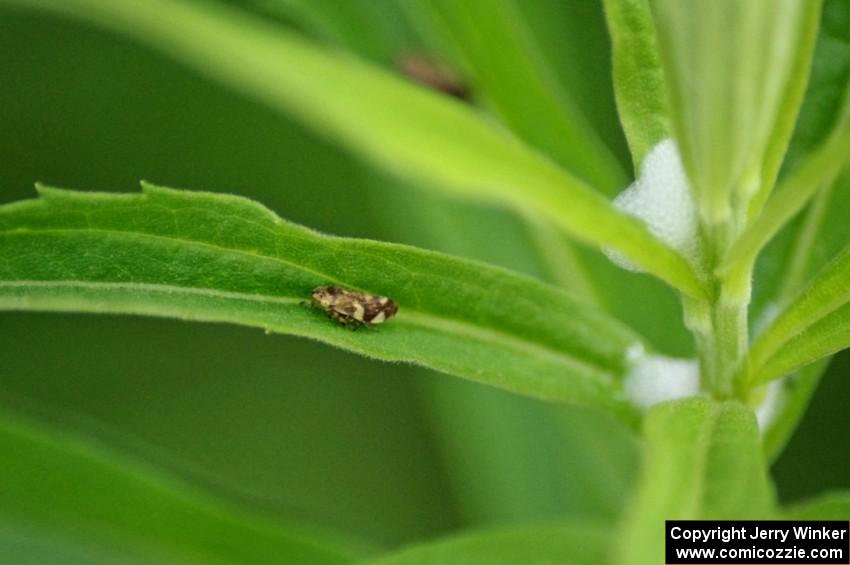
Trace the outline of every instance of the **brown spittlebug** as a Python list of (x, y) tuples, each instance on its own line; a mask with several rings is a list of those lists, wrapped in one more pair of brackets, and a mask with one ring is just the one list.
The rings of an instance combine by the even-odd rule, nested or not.
[(391, 318), (397, 313), (398, 308), (394, 301), (384, 296), (377, 296), (358, 291), (335, 286), (321, 286), (312, 290), (311, 306), (323, 309), (329, 317), (349, 328), (354, 329), (361, 325), (370, 328)]

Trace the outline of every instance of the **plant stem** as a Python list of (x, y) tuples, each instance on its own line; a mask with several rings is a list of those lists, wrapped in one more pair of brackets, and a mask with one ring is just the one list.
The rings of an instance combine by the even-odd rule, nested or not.
[[(711, 294), (707, 300), (693, 300), (684, 302), (686, 323), (695, 336), (700, 363), (703, 388), (717, 398), (730, 398), (737, 392), (734, 380), (748, 347), (748, 308), (751, 292), (752, 262), (742, 262), (729, 272), (711, 275)], [(729, 221), (706, 227), (707, 236), (703, 240), (707, 248), (707, 264), (714, 266), (723, 257), (734, 230)]]
[(733, 380), (740, 362), (747, 350), (748, 340), (747, 308), (749, 295), (740, 296), (737, 292), (730, 292), (731, 288), (724, 285), (713, 302), (690, 300), (685, 302), (686, 324), (695, 336), (700, 364), (703, 388), (717, 398), (731, 398), (736, 392)]
[(724, 397), (732, 396), (735, 386), (734, 379), (741, 361), (747, 352), (749, 339), (748, 326), (748, 308), (751, 292), (751, 265), (745, 265), (723, 278), (718, 299), (713, 306), (714, 327), (716, 347), (714, 352), (717, 357), (717, 373), (714, 378), (715, 394)]

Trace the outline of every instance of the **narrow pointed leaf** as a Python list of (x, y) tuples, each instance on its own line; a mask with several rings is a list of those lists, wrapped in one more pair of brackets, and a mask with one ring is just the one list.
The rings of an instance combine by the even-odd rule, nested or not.
[(373, 560), (365, 561), (363, 565), (459, 565), (493, 563), (505, 565), (519, 565), (556, 563), (560, 565), (602, 565), (607, 562), (606, 557), (611, 542), (609, 532), (603, 527), (587, 523), (576, 522), (561, 525), (529, 526), (506, 528), (470, 533), (409, 548)]
[[(791, 373), (816, 361), (850, 347), (850, 305), (845, 304), (817, 322), (809, 325), (805, 331), (785, 341), (781, 349), (761, 364), (750, 366), (750, 379), (755, 383), (766, 382)], [(759, 349), (754, 351), (752, 356), (758, 363), (763, 356), (762, 344), (755, 342)]]
[[(752, 311), (757, 318), (765, 305), (784, 303), (797, 292), (834, 257), (839, 253), (850, 239), (850, 224), (844, 220), (850, 213), (850, 176), (839, 176), (832, 185), (821, 187), (805, 211), (801, 221), (789, 223), (760, 255), (754, 280)], [(846, 107), (850, 81), (850, 4), (839, 0), (826, 2), (823, 9), (821, 30), (818, 36), (811, 76), (802, 108), (783, 166), (784, 172), (780, 182), (785, 183), (788, 176), (798, 170), (833, 135)]]
[[(539, 398), (618, 406), (619, 377), (624, 370), (626, 349), (638, 341), (634, 334), (602, 313), (580, 304), (564, 293), (528, 278), (473, 262), (393, 244), (328, 237), (285, 222), (260, 205), (240, 197), (176, 191), (146, 185), (142, 195), (113, 195), (42, 189), (40, 199), (11, 204), (0, 209), (0, 308), (13, 309), (121, 312), (236, 323), (314, 338), (381, 360), (411, 362)], [(391, 297), (400, 305), (400, 315), (375, 331), (351, 332), (300, 303), (309, 299), (312, 287), (333, 284)]]
[(131, 36), (252, 97), (299, 118), (311, 126), (394, 173), (458, 196), (494, 201), (540, 214), (568, 233), (585, 242), (615, 249), (639, 266), (687, 294), (702, 295), (703, 289), (690, 265), (679, 254), (652, 236), (640, 222), (617, 211), (605, 198), (468, 107), (421, 88), (369, 64), (326, 51), (297, 36), (229, 8), (207, 4), (153, 0), (142, 3), (126, 3), (107, 0), (0, 0), (75, 16)]
[(713, 519), (763, 519), (771, 517), (774, 506), (774, 496), (761, 452), (755, 416), (744, 406), (734, 402), (721, 403), (699, 398), (694, 398), (659, 405), (651, 410), (644, 422), (645, 453), (642, 471), (619, 541), (617, 563), (625, 565), (641, 565), (664, 562), (664, 520)]
[(672, 136), (665, 80), (658, 50), (655, 26), (648, 0), (605, 0), (605, 11), (612, 43), (613, 55), (613, 72), (618, 112), (628, 140), (636, 171), (648, 151), (662, 140)]
[(798, 26), (797, 48), (792, 56), (787, 61), (789, 77), (784, 91), (780, 96), (775, 118), (770, 130), (764, 150), (758, 186), (747, 211), (750, 217), (756, 216), (774, 188), (780, 169), (783, 165), (802, 107), (803, 100), (815, 65), (813, 58), (819, 33), (822, 10), (818, 2), (810, 2), (803, 11)]
[[(55, 544), (63, 539), (88, 547), (88, 559), (95, 553), (110, 554), (121, 562), (144, 563), (288, 563), (323, 564), (346, 563), (369, 554), (361, 544), (281, 523), (220, 501), (167, 475), (131, 462), (98, 447), (3, 416), (0, 420), (0, 450), (4, 463), (0, 467), (0, 524), (15, 526), (32, 536), (37, 532)], [(0, 535), (0, 548), (6, 542)]]
[(744, 368), (747, 372), (747, 380), (752, 383), (762, 383), (789, 373), (818, 359), (850, 346), (850, 246), (820, 272), (813, 282), (800, 293), (758, 337), (748, 355)]
[(798, 214), (819, 190), (828, 188), (838, 174), (850, 161), (850, 89), (848, 89), (843, 111), (838, 120), (831, 135), (790, 173), (767, 203), (757, 220), (750, 224), (730, 249), (718, 270), (725, 273), (739, 263), (751, 264), (762, 249), (794, 216)]
[[(820, 1), (756, 0), (746, 2), (706, 0), (683, 2), (676, 0), (651, 0), (670, 99), (674, 131), (704, 220), (711, 224), (731, 221), (734, 190), (738, 202), (747, 202), (760, 191), (765, 159), (774, 168), (787, 140), (791, 124), (799, 109), (800, 95), (786, 96), (800, 90), (808, 77), (809, 62), (820, 10)], [(783, 139), (772, 138), (778, 131)]]

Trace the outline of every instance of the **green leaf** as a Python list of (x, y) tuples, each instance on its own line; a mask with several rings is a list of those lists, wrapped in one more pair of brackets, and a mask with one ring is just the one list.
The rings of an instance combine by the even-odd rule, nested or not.
[(809, 155), (784, 179), (776, 193), (769, 200), (757, 220), (750, 224), (730, 248), (717, 270), (722, 273), (727, 272), (739, 264), (751, 264), (767, 242), (771, 240), (787, 222), (802, 210), (819, 189), (824, 190), (831, 186), (839, 172), (850, 162), (850, 89), (848, 89), (842, 113), (838, 117), (831, 135)]
[(771, 517), (774, 506), (774, 495), (762, 456), (755, 417), (746, 407), (734, 402), (717, 402), (699, 398), (694, 398), (658, 405), (649, 412), (644, 422), (645, 449), (643, 466), (635, 495), (627, 512), (623, 532), (619, 538), (617, 563), (641, 565), (664, 562), (664, 520), (719, 519), (763, 519)]
[(754, 384), (763, 383), (789, 373), (818, 359), (850, 346), (850, 254), (850, 245), (822, 271), (776, 318), (758, 337), (751, 348), (743, 368), (747, 382)]
[(548, 564), (571, 565), (601, 565), (606, 562), (606, 555), (611, 541), (609, 532), (601, 526), (579, 522), (558, 525), (543, 525), (506, 528), (470, 533), (413, 547), (376, 559), (364, 562), (364, 565), (429, 565), (438, 563), (442, 565), (468, 565), (488, 563), (497, 563), (505, 565), (543, 565)]
[(519, 136), (552, 157), (570, 171), (608, 195), (623, 188), (627, 181), (621, 166), (567, 91), (563, 89), (519, 6), (512, 0), (469, 0), (461, 3), (451, 0), (422, 0), (403, 4), (426, 36), (434, 37), (442, 50), (454, 54), (454, 58), (464, 64), (472, 80), (476, 94), (482, 97), (487, 106)]
[(228, 85), (285, 112), (291, 112), (305, 122), (389, 170), (459, 196), (487, 200), (534, 211), (577, 238), (588, 243), (613, 248), (639, 266), (686, 293), (698, 296), (704, 291), (691, 266), (679, 254), (652, 236), (641, 222), (617, 211), (606, 199), (466, 106), (415, 86), (366, 63), (327, 52), (302, 39), (223, 6), (158, 0), (130, 4), (99, 0), (1, 0), (72, 15), (129, 34)]
[[(757, 320), (766, 304), (783, 304), (797, 292), (850, 241), (850, 225), (844, 220), (850, 212), (850, 177), (840, 178), (831, 186), (823, 186), (812, 200), (805, 212), (787, 226), (759, 256), (754, 283), (752, 309)], [(824, 3), (821, 26), (814, 57), (812, 74), (791, 144), (783, 166), (785, 176), (793, 172), (834, 134), (850, 90), (850, 4), (841, 0), (829, 0)]]
[(814, 498), (796, 504), (786, 509), (783, 514), (783, 519), (794, 520), (847, 520), (850, 515), (850, 491), (844, 490), (825, 493)]
[[(54, 543), (66, 539), (90, 558), (97, 554), (119, 556), (121, 562), (249, 563), (343, 563), (366, 554), (363, 547), (298, 527), (278, 523), (215, 499), (155, 470), (130, 463), (116, 455), (75, 439), (34, 427), (2, 416), (0, 420), (0, 450), (4, 462), (0, 469), (0, 524), (8, 524), (25, 536), (40, 535)], [(4, 556), (7, 541), (0, 537)], [(22, 552), (30, 558), (34, 555), (23, 547)], [(12, 539), (13, 547), (25, 541)]]
[[(786, 328), (779, 329), (766, 338), (764, 343), (756, 341), (751, 357), (753, 365), (749, 369), (750, 379), (755, 383), (766, 382), (792, 372), (825, 357), (850, 347), (850, 306), (845, 305), (807, 327), (805, 331), (794, 337), (777, 335)], [(785, 339), (780, 350), (766, 360), (765, 350), (774, 348), (777, 341)]]
[(750, 217), (754, 217), (759, 211), (773, 189), (778, 175), (785, 158), (798, 118), (810, 78), (811, 70), (814, 65), (813, 58), (819, 33), (819, 25), (822, 14), (817, 2), (810, 2), (808, 8), (803, 14), (804, 19), (799, 22), (798, 48), (792, 57), (787, 61), (789, 78), (784, 91), (781, 95), (772, 130), (767, 136), (767, 142), (764, 153), (759, 187), (754, 195), (748, 211)]
[[(399, 245), (328, 237), (282, 221), (257, 203), (239, 197), (177, 191), (145, 185), (143, 195), (92, 194), (41, 188), (41, 198), (0, 207), (0, 233), (4, 260), (0, 269), (0, 305), (7, 309), (119, 312), (230, 322), (309, 337), (385, 361), (407, 361), (539, 398), (623, 407), (618, 391), (627, 348), (639, 339), (622, 325), (539, 282), (491, 267)], [(309, 299), (311, 288), (331, 283), (393, 297), (400, 306), (400, 315), (378, 331), (350, 332), (299, 303)]]
[(648, 0), (605, 0), (605, 10), (613, 51), (613, 71), (617, 105), (621, 122), (626, 133), (636, 170), (650, 149), (660, 141), (672, 136), (670, 122), (666, 86), (657, 45), (656, 32)]
[(809, 153), (828, 137), (840, 115), (850, 79), (850, 6), (842, 0), (824, 0), (820, 27), (816, 43), (810, 78), (805, 92), (805, 96), (783, 166), (784, 171), (791, 170), (799, 159)]
[[(789, 130), (799, 108), (799, 91), (807, 79), (809, 64), (807, 57), (811, 52), (819, 19), (820, 2), (757, 0), (746, 2), (703, 0), (684, 2), (676, 0), (652, 0), (662, 62), (669, 91), (675, 135), (704, 221), (712, 225), (732, 222), (733, 201), (746, 205), (762, 188), (762, 174), (768, 161), (768, 168), (776, 166), (777, 156), (783, 152)], [(780, 132), (779, 140), (771, 138)]]

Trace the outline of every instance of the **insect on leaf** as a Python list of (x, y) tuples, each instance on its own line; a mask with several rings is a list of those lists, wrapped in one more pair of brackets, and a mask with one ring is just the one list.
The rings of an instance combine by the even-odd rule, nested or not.
[[(41, 198), (0, 207), (0, 308), (9, 309), (132, 313), (235, 323), (313, 338), (378, 359), (411, 362), (534, 397), (599, 405), (629, 412), (619, 394), (628, 349), (641, 340), (619, 322), (552, 287), (501, 269), (400, 245), (324, 236), (282, 220), (260, 205), (240, 197), (178, 191), (146, 185), (143, 195), (94, 194), (41, 188)], [(329, 284), (391, 298), (398, 306), (399, 315), (378, 332), (348, 332), (316, 310), (301, 305), (316, 287)]]

